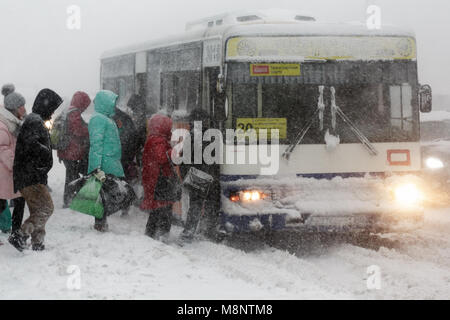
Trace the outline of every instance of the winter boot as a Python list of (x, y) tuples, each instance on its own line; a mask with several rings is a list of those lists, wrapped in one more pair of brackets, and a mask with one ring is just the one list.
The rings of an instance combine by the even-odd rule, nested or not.
[(11, 235), (8, 239), (8, 242), (15, 247), (18, 251), (22, 252), (23, 250), (27, 248), (27, 247), (26, 243), (29, 237), (28, 235), (23, 234), (21, 230), (19, 230)]
[(193, 242), (194, 238), (194, 234), (191, 232), (182, 232), (177, 241), (177, 244), (181, 246), (182, 246), (185, 244), (189, 244)]
[(149, 217), (147, 222), (145, 231), (145, 235), (154, 239), (156, 239), (157, 225), (157, 221), (156, 212), (153, 212), (149, 214)]
[(45, 249), (45, 245), (43, 243), (40, 243), (36, 244), (32, 244), (32, 250), (35, 251), (44, 251)]
[(121, 218), (128, 218), (129, 216), (129, 207), (128, 209), (124, 209), (121, 214)]
[(94, 225), (94, 229), (98, 231), (98, 232), (105, 233), (109, 231), (109, 227), (107, 223), (95, 223)]
[(155, 238), (155, 232), (156, 231), (152, 230), (146, 228), (145, 233), (145, 235), (151, 238)]

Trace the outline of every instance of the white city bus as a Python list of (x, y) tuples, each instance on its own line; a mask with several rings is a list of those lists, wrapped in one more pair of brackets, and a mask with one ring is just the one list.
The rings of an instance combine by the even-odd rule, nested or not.
[[(105, 53), (102, 57), (101, 87), (118, 92), (122, 105), (131, 93), (139, 93), (146, 97), (149, 114), (165, 109), (178, 116), (200, 106), (208, 111), (214, 120), (214, 126), (224, 132), (228, 129), (256, 130), (269, 129), (269, 147), (273, 147), (271, 157), (275, 160), (277, 170), (269, 175), (263, 171), (263, 164), (231, 164), (227, 160), (221, 166), (221, 189), (217, 209), (205, 214), (205, 220), (225, 232), (244, 232), (290, 230), (336, 231), (357, 230), (380, 232), (421, 223), (423, 216), (421, 202), (423, 187), (416, 175), (421, 168), (419, 113), (431, 111), (431, 91), (428, 86), (420, 86), (418, 82), (416, 42), (412, 32), (394, 27), (384, 27), (380, 30), (368, 30), (365, 25), (321, 23), (309, 15), (286, 12), (253, 11), (220, 15), (187, 24), (185, 33), (177, 36)], [(226, 142), (226, 155), (253, 152), (251, 142), (243, 146), (233, 140)], [(275, 137), (278, 131), (279, 142), (270, 140)]]

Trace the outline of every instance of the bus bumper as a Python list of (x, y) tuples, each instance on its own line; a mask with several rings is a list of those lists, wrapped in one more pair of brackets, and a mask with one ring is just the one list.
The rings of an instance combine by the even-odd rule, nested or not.
[(424, 213), (422, 209), (405, 212), (399, 212), (391, 214), (384, 214), (378, 213), (370, 214), (366, 213), (362, 214), (340, 215), (323, 215), (303, 214), (298, 217), (292, 217), (288, 214), (282, 214), (278, 213), (274, 214), (232, 215), (221, 213), (221, 228), (228, 233), (247, 233), (263, 231), (278, 231), (331, 232), (336, 232), (340, 233), (345, 232), (362, 232), (385, 233), (410, 231), (419, 228), (423, 225), (424, 217)]

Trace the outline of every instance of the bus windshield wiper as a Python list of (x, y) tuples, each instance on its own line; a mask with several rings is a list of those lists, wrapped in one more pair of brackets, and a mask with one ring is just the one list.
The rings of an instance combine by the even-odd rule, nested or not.
[(310, 117), (303, 127), (302, 127), (294, 141), (285, 151), (282, 156), (284, 159), (289, 160), (290, 156), (294, 150), (296, 146), (300, 144), (305, 136), (307, 132), (308, 132), (317, 116), (319, 114), (321, 130), (323, 129), (323, 113), (325, 108), (323, 96), (324, 86), (319, 86), (319, 91), (320, 93), (318, 101), (318, 105), (312, 117)]
[[(358, 128), (346, 115), (336, 103), (335, 94), (335, 87), (330, 87), (331, 95), (331, 105), (333, 122), (333, 129), (336, 125), (336, 113), (347, 124), (356, 136), (366, 148), (370, 154), (376, 156), (378, 152), (369, 140)], [(319, 91), (320, 93), (318, 102), (318, 106), (312, 117), (305, 124), (300, 131), (292, 144), (285, 151), (282, 156), (284, 159), (289, 160), (291, 154), (295, 150), (296, 146), (300, 144), (311, 127), (318, 114), (319, 115), (320, 125), (320, 129), (323, 130), (323, 113), (325, 107), (323, 97), (324, 86), (319, 86)]]
[(336, 105), (335, 94), (335, 87), (330, 87), (331, 95), (332, 110), (336, 110), (335, 111), (350, 128), (356, 136), (366, 148), (369, 152), (371, 155), (375, 156), (379, 153), (378, 152), (369, 140), (358, 128), (347, 116), (341, 109), (340, 107)]

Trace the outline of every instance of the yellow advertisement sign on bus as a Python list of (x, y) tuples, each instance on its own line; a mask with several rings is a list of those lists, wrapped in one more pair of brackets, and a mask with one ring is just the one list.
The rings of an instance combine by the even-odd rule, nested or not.
[(261, 77), (266, 76), (301, 76), (300, 64), (250, 64), (250, 72), (251, 76), (257, 76)]
[(287, 118), (238, 118), (236, 124), (236, 130), (243, 130), (243, 132), (247, 132), (247, 131), (252, 129), (256, 130), (259, 137), (259, 129), (267, 129), (267, 138), (270, 139), (271, 137), (271, 130), (279, 130), (279, 139), (287, 139)]
[(417, 58), (415, 38), (409, 37), (381, 36), (301, 36), (295, 37), (291, 36), (279, 37), (237, 37), (229, 39), (227, 43), (227, 51), (226, 56), (228, 61), (238, 60), (257, 62), (267, 62), (276, 61), (295, 62), (300, 59), (349, 60), (412, 60)]

